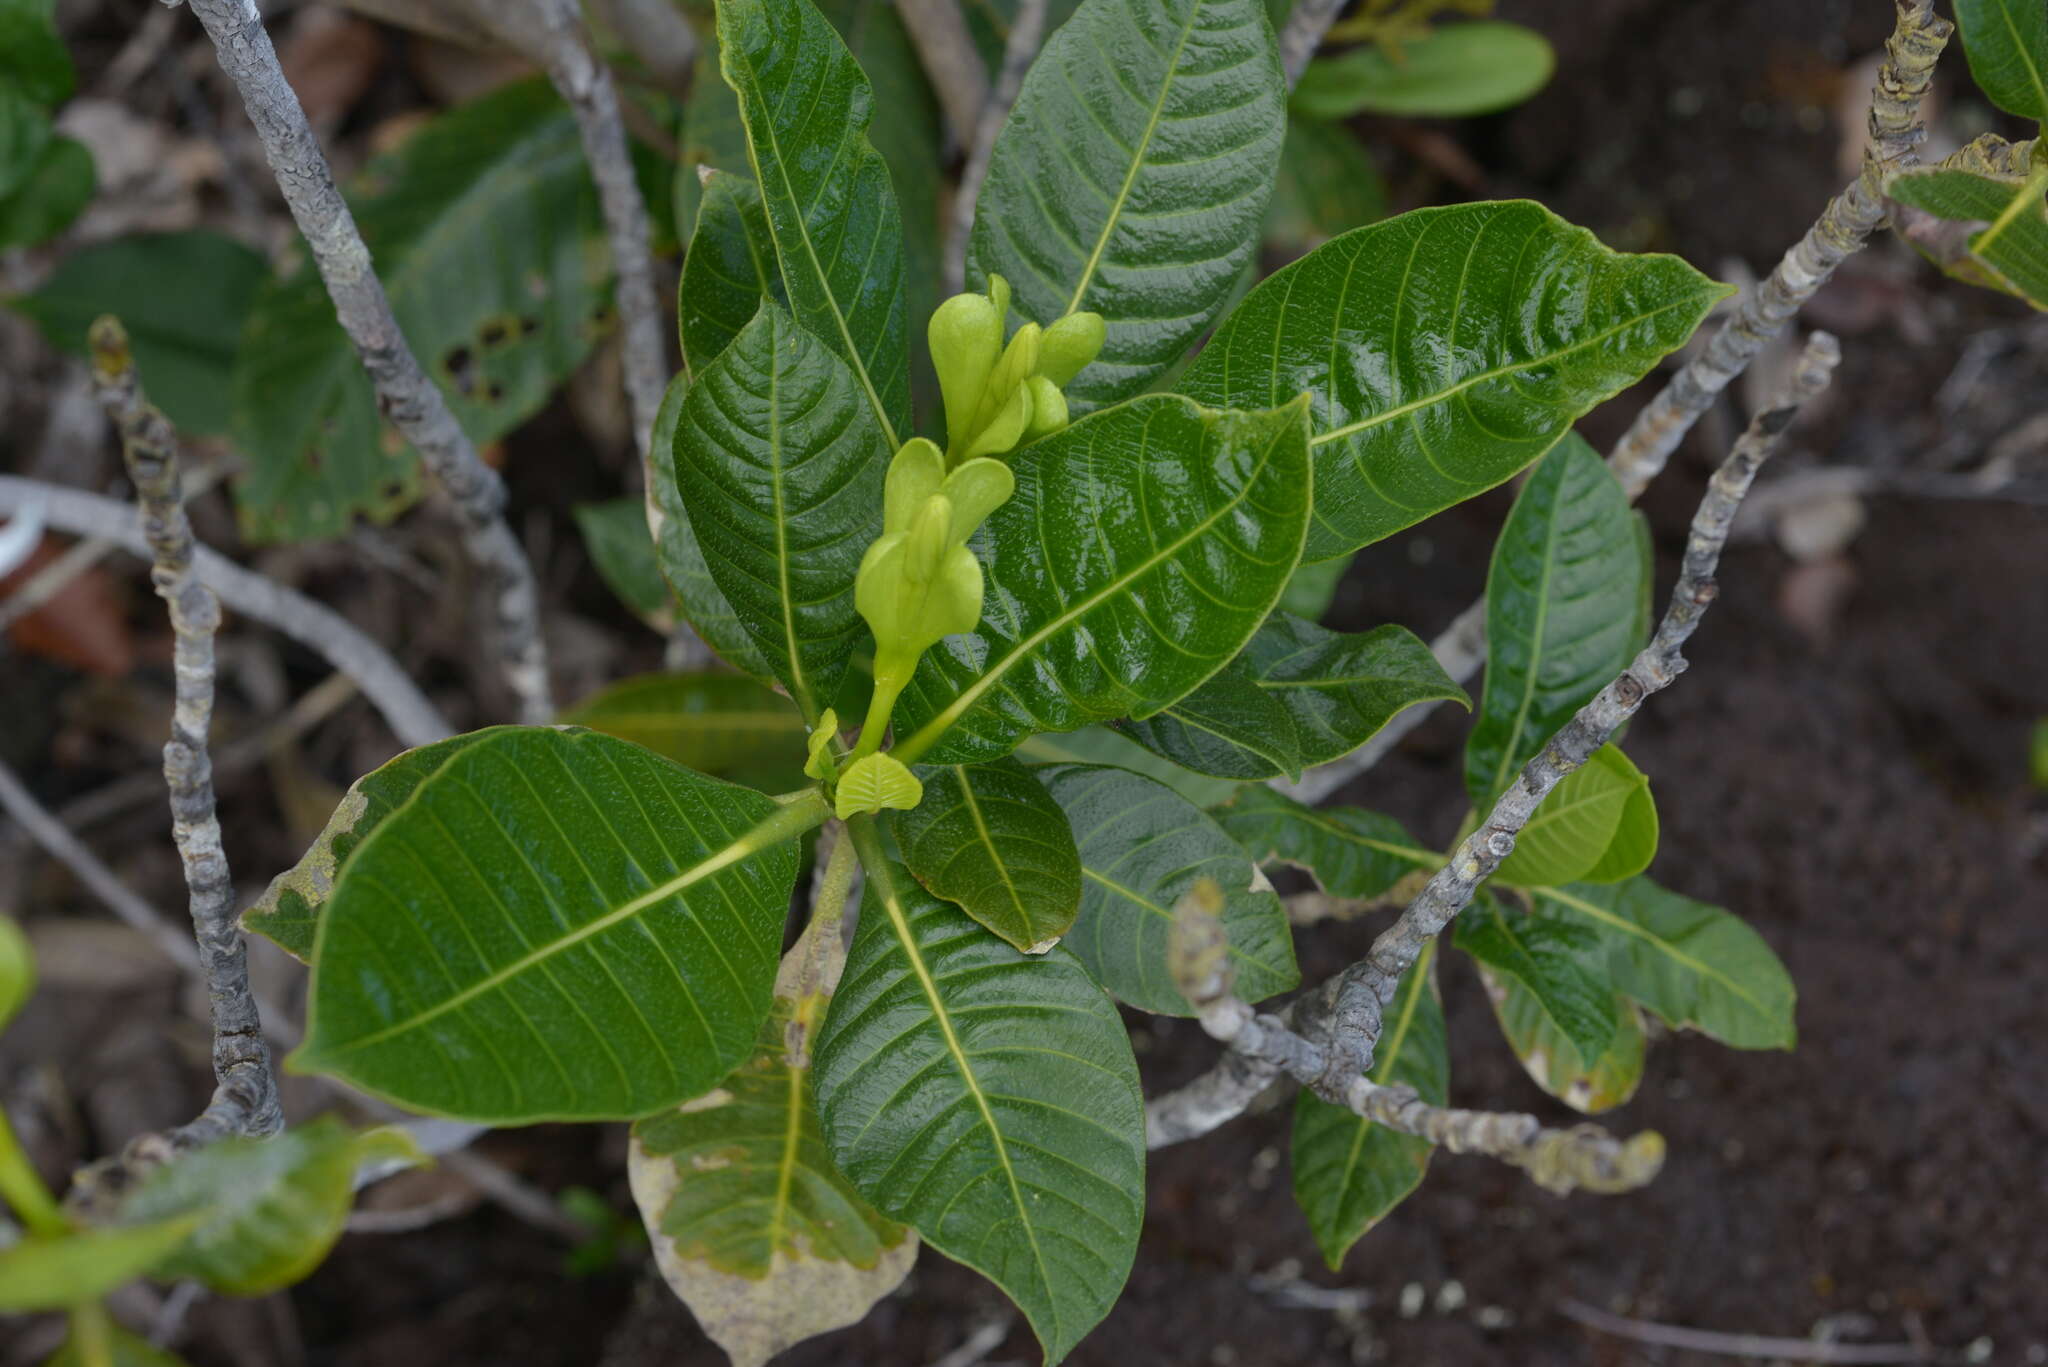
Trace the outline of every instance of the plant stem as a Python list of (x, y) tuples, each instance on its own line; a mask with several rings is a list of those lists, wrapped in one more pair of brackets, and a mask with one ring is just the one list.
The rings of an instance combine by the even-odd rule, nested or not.
[(71, 1227), (54, 1198), (33, 1167), (5, 1113), (0, 1111), (0, 1193), (22, 1224), (32, 1233), (43, 1236), (61, 1235)]

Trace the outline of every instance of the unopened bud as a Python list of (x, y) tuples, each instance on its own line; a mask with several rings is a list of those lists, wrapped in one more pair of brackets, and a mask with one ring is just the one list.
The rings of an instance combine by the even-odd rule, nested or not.
[(1025, 382), (1030, 396), (1032, 413), (1024, 435), (1027, 441), (1061, 430), (1068, 424), (1068, 409), (1064, 396), (1056, 385), (1043, 375), (1034, 375)]
[(1045, 329), (1036, 372), (1063, 389), (1100, 353), (1107, 332), (1102, 315), (1091, 312), (1070, 313)]

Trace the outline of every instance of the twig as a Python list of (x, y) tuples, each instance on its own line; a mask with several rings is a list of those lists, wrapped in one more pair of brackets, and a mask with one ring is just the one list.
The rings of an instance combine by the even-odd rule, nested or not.
[(1189, 1086), (1148, 1102), (1148, 1138), (1154, 1147), (1197, 1135), (1239, 1112), (1284, 1072), (1299, 1078), (1304, 1060), (1287, 1051), (1266, 1048), (1275, 1028), (1294, 1030), (1321, 1052), (1318, 1094), (1339, 1098), (1370, 1066), (1383, 1008), (1426, 944), (1442, 933), (1513, 849), (1518, 835), (1555, 784), (1581, 765), (1655, 692), (1669, 685), (1687, 665), (1681, 651), (1717, 592), (1714, 576), (1735, 515), (1759, 468), (1802, 403), (1823, 389), (1839, 359), (1839, 346), (1828, 333), (1815, 333), (1800, 360), (1791, 397), (1758, 413), (1712, 480), (1694, 516), (1678, 583), (1653, 639), (1631, 664), (1553, 736), (1391, 926), (1378, 936), (1366, 957), (1292, 1005), (1286, 1021), (1260, 1017), (1261, 1030), (1233, 1034), (1231, 1058)]
[[(1638, 418), (1607, 459), (1632, 501), (1638, 497), (1691, 426), (1829, 277), (1844, 257), (1861, 247), (1884, 215), (1880, 188), (1890, 172), (1915, 161), (1913, 150), (1924, 135), (1919, 113), (1935, 63), (1953, 27), (1931, 13), (1931, 0), (1900, 0), (1896, 29), (1887, 47), (1890, 55), (1873, 88), (1869, 118), (1872, 136), (1863, 172), (1826, 210), (1806, 236), (1788, 252), (1772, 276), (1744, 299), (1698, 358), (1678, 372)], [(1359, 750), (1305, 773), (1297, 782), (1275, 781), (1274, 788), (1311, 805), (1367, 771), (1429, 718), (1435, 707), (1425, 704), (1403, 711)], [(1483, 601), (1470, 605), (1430, 645), (1439, 665), (1454, 679), (1463, 682), (1477, 672), (1485, 657), (1485, 610)], [(1306, 0), (1293, 13), (1297, 22), (1314, 6)]]
[(978, 118), (989, 97), (989, 83), (979, 54), (972, 41), (957, 0), (898, 0), (897, 9), (941, 105), (955, 142), (966, 147), (974, 136)]
[(189, 0), (213, 44), (222, 69), (236, 85), (293, 217), (307, 242), (342, 325), (374, 385), (382, 413), (415, 448), (454, 507), (468, 557), (483, 571), (492, 595), (498, 651), (523, 720), (537, 724), (551, 720), (553, 713), (537, 591), (531, 565), (503, 516), (504, 484), (484, 462), (404, 339), (369, 254), (296, 95), (285, 78), (256, 6), (247, 0)]
[(1346, 0), (1298, 0), (1278, 36), (1281, 59), (1289, 90), (1297, 85), (1311, 58)]
[[(352, 678), (405, 746), (425, 745), (453, 734), (452, 728), (406, 673), (378, 643), (326, 606), (201, 546), (195, 549), (194, 569), (198, 578), (216, 593), (225, 607), (275, 628), (323, 656), (333, 668)], [(43, 502), (49, 528), (72, 535), (103, 538), (145, 558), (152, 554), (135, 509), (111, 498), (15, 476), (0, 475), (0, 513), (12, 514), (31, 502)]]
[(226, 1135), (268, 1136), (283, 1127), (282, 1111), (260, 1016), (248, 979), (246, 949), (237, 920), (234, 889), (218, 823), (209, 744), (214, 696), (214, 638), (220, 623), (220, 601), (193, 570), (194, 539), (182, 502), (176, 437), (167, 419), (143, 396), (125, 332), (112, 317), (101, 317), (89, 331), (97, 396), (120, 436), (124, 459), (143, 511), (143, 527), (153, 551), (152, 581), (167, 605), (174, 634), (174, 709), (163, 761), (177, 845), (189, 891), (189, 907), (208, 993), (213, 1031), (214, 1097), (200, 1117), (169, 1136), (173, 1147), (196, 1147)]
[(1731, 1357), (1840, 1364), (1894, 1364), (1939, 1361), (1950, 1355), (1909, 1344), (1849, 1344), (1797, 1338), (1706, 1331), (1622, 1317), (1569, 1298), (1558, 1303), (1557, 1309), (1563, 1316), (1600, 1332), (1639, 1342)]
[(1042, 44), (1049, 0), (1020, 0), (1008, 35), (998, 77), (978, 115), (964, 167), (952, 203), (942, 263), (943, 292), (951, 296), (965, 288), (965, 254), (974, 222), (979, 192), (987, 176), (996, 140), (1016, 100), (1026, 73)]
[(1011, 1320), (1005, 1315), (978, 1326), (960, 1345), (932, 1363), (930, 1367), (976, 1367), (1000, 1346), (1009, 1333)]
[[(617, 278), (616, 301), (622, 326), (625, 385), (633, 413), (636, 447), (644, 465), (650, 458), (651, 436), (670, 373), (664, 320), (655, 285), (649, 221), (634, 174), (617, 92), (607, 68), (592, 54), (580, 9), (574, 0), (534, 0), (549, 31), (545, 66), (552, 82), (576, 118), (586, 162), (597, 186)], [(653, 486), (652, 471), (647, 471), (646, 486)]]

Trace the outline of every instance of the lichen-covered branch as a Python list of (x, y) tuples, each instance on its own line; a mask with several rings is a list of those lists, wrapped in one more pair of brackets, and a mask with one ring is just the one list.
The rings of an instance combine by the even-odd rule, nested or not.
[(214, 638), (220, 623), (220, 603), (193, 569), (194, 540), (181, 496), (176, 435), (163, 415), (142, 395), (125, 333), (114, 319), (102, 316), (90, 330), (95, 387), (100, 402), (119, 433), (125, 462), (143, 512), (143, 528), (153, 553), (152, 581), (167, 605), (174, 636), (174, 707), (164, 761), (176, 842), (188, 886), (190, 911), (211, 1010), (216, 1092), (202, 1115), (172, 1135), (173, 1147), (203, 1144), (231, 1134), (266, 1136), (282, 1128), (283, 1118), (262, 1021), (248, 979), (245, 944), (237, 921), (234, 891), (217, 815), (208, 742), (215, 691)]
[[(1233, 993), (1234, 975), (1222, 922), (1223, 895), (1214, 881), (1202, 880), (1176, 906), (1169, 941), (1169, 966), (1177, 987), (1194, 1007), (1203, 1029), (1237, 1056), (1294, 1079), (1326, 1099), (1387, 1128), (1422, 1137), (1453, 1152), (1478, 1152), (1525, 1169), (1542, 1186), (1561, 1194), (1577, 1190), (1618, 1193), (1645, 1185), (1661, 1167), (1664, 1142), (1652, 1131), (1619, 1142), (1597, 1126), (1584, 1125), (1565, 1130), (1547, 1129), (1532, 1115), (1434, 1107), (1409, 1088), (1380, 1086), (1358, 1073), (1333, 1077), (1330, 1049), (1294, 1032), (1280, 1017), (1259, 1015)], [(1153, 1116), (1148, 1112), (1148, 1141), (1153, 1148), (1172, 1140), (1151, 1128)]]
[(974, 45), (957, 0), (898, 0), (897, 11), (907, 30), (956, 142), (964, 148), (973, 140), (978, 119), (989, 98), (989, 82), (979, 53)]
[(1020, 0), (1008, 35), (999, 75), (977, 118), (964, 166), (952, 203), (941, 268), (944, 293), (957, 294), (965, 288), (965, 252), (974, 222), (979, 193), (988, 171), (996, 140), (1018, 95), (1023, 80), (1042, 43), (1049, 0)]
[[(1360, 961), (1292, 1004), (1284, 1018), (1259, 1017), (1257, 1030), (1243, 1030), (1224, 1007), (1207, 1008), (1184, 986), (1209, 1031), (1241, 1055), (1182, 1089), (1148, 1103), (1148, 1132), (1156, 1144), (1196, 1135), (1242, 1111), (1258, 1093), (1285, 1074), (1302, 1081), (1302, 1060), (1273, 1045), (1269, 1023), (1295, 1032), (1318, 1051), (1314, 1090), (1348, 1105), (1352, 1085), (1371, 1065), (1383, 1010), (1427, 943), (1442, 934), (1514, 848), (1517, 838), (1544, 799), (1566, 775), (1580, 767), (1656, 692), (1670, 685), (1686, 667), (1683, 649), (1717, 592), (1715, 575), (1733, 520), (1759, 469), (1802, 404), (1825, 387), (1839, 358), (1839, 346), (1830, 334), (1815, 333), (1801, 358), (1790, 397), (1759, 412), (1711, 481), (1693, 519), (1678, 584), (1653, 638), (1624, 671), (1579, 711), (1522, 770), (1515, 781)], [(1204, 982), (1192, 965), (1186, 980), (1200, 988)]]
[(504, 489), (497, 475), (483, 463), (437, 387), (429, 380), (396, 323), (387, 295), (296, 95), (285, 78), (259, 12), (251, 0), (189, 0), (215, 48), (221, 67), (237, 87), (281, 190), (334, 304), (338, 319), (373, 383), (382, 415), (418, 450), (428, 470), (452, 503), (468, 556), (482, 570), (491, 594), (497, 647), (523, 721), (545, 724), (553, 713), (535, 580), (524, 550), (503, 517)]
[[(225, 607), (275, 628), (325, 658), (333, 668), (353, 680), (406, 747), (428, 744), (453, 734), (451, 726), (408, 675), (379, 644), (333, 610), (277, 582), (237, 564), (209, 548), (197, 546), (192, 564), (197, 578), (215, 592)], [(71, 535), (104, 539), (147, 559), (152, 554), (135, 508), (103, 496), (15, 476), (0, 475), (0, 514), (12, 515), (29, 504), (41, 504), (49, 528)]]
[(1828, 204), (1817, 222), (1785, 256), (1770, 276), (1745, 296), (1698, 356), (1679, 369), (1611, 451), (1608, 462), (1632, 499), (1655, 477), (1692, 425), (1849, 256), (1861, 249), (1885, 217), (1884, 185), (1892, 172), (1916, 161), (1915, 150), (1925, 134), (1919, 111), (1937, 61), (1954, 27), (1933, 12), (1932, 0), (1897, 0), (1897, 22), (1872, 95), (1869, 117), (1870, 139), (1860, 175)]

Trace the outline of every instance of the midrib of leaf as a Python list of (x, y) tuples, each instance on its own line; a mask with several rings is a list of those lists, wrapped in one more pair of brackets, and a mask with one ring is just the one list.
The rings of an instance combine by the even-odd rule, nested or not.
[[(911, 737), (892, 750), (902, 763), (909, 764), (932, 747), (961, 715), (1023, 659), (1051, 638), (1206, 534), (1242, 503), (1271, 463), (1273, 450), (1285, 433), (1275, 433), (1256, 466), (1226, 503), (1174, 542), (1145, 558), (1142, 563), (1059, 615), (1011, 649)], [(1211, 678), (1230, 662), (1225, 658), (1211, 672)]]
[[(1147, 898), (1135, 890), (1097, 871), (1084, 863), (1082, 871), (1085, 877), (1170, 923), (1175, 919), (1172, 911)], [(1254, 965), (1267, 972), (1279, 975), (1281, 970), (1246, 954), (1234, 943), (1226, 942), (1226, 952), (1232, 958)]]
[(1421, 867), (1440, 868), (1449, 862), (1446, 857), (1424, 848), (1400, 845), (1360, 835), (1325, 819), (1310, 811), (1295, 816), (1305, 824), (1324, 831), (1346, 842), (1412, 862)]
[(1513, 722), (1509, 728), (1489, 791), (1497, 794), (1504, 789), (1513, 770), (1515, 753), (1533, 701), (1540, 673), (1542, 638), (1547, 622), (1550, 600), (1549, 589), (1553, 573), (1553, 557), (1558, 531), (1558, 519), (1554, 506), (1546, 518), (1542, 554), (1542, 567), (1536, 599), (1537, 608), (1532, 629), (1524, 635), (1531, 644), (1529, 668), (1525, 669), (1522, 694)]
[(2026, 71), (2033, 86), (2041, 108), (2048, 112), (2048, 83), (2044, 83), (2043, 73), (2034, 61), (2025, 38), (2020, 32), (2014, 20), (2012, 6), (2002, 2), (1998, 7), (2001, 19), (2013, 41), (2014, 49)]
[[(1428, 991), (1427, 975), (1432, 971), (1436, 940), (1427, 941), (1410, 972), (1418, 977), (1395, 1024), (1389, 1047), (1378, 1052), (1374, 1071), (1390, 1081), (1419, 1007), (1422, 994)], [(1372, 1127), (1372, 1122), (1358, 1116), (1351, 1148), (1343, 1168), (1343, 1186), (1348, 1186), (1362, 1152), (1364, 1138)]]
[(787, 534), (787, 517), (785, 508), (782, 427), (779, 397), (783, 349), (779, 337), (773, 339), (768, 379), (769, 448), (771, 464), (771, 484), (775, 515), (775, 534), (779, 599), (785, 634), (785, 652), (791, 668), (791, 686), (807, 722), (815, 724), (818, 717), (816, 702), (806, 681), (794, 613)]
[[(463, 1006), (534, 967), (544, 965), (556, 955), (627, 920), (652, 906), (783, 840), (791, 839), (822, 823), (830, 813), (820, 792), (811, 788), (712, 855), (600, 917), (522, 955), (514, 961), (421, 1012), (338, 1046), (331, 1046), (312, 1057), (333, 1057), (370, 1047), (410, 1031)], [(402, 807), (391, 814), (394, 819), (416, 804), (429, 785), (423, 782)], [(309, 1018), (308, 1037), (313, 1035)]]
[(1071, 315), (1077, 310), (1100, 264), (1101, 259), (1118, 224), (1126, 202), (1144, 161), (1145, 155), (1163, 117), (1164, 105), (1176, 82), (1179, 61), (1202, 7), (1200, 0), (1190, 5), (1187, 19), (1168, 62), (1159, 92), (1118, 193), (1110, 207), (1106, 221), (1063, 315)]
[(1047, 1313), (1052, 1323), (1052, 1341), (1059, 1338), (1059, 1308), (1050, 1273), (1004, 1137), (984, 1092), (966, 1056), (934, 980), (913, 935), (872, 817), (860, 815), (847, 823), (848, 833), (889, 917), (892, 930), (912, 967), (961, 1080), (974, 1102), (1001, 1164), (1019, 1221), (1027, 1235), (1041, 1286), (1046, 1292)]
[(1662, 305), (1588, 338), (1537, 357), (1496, 367), (1470, 376), (1449, 386), (1327, 432), (1311, 435), (1310, 446), (1315, 447), (1405, 417), (1414, 412), (1434, 406), (1478, 385), (1525, 371), (1551, 365), (1584, 350), (1600, 345), (1615, 336), (1676, 309), (1693, 306), (1693, 300), (1687, 298)]
[(1970, 250), (1980, 255), (1985, 255), (2000, 236), (2029, 208), (2035, 206), (2040, 199), (2044, 186), (2048, 186), (2048, 166), (2034, 171), (2018, 190), (2013, 198), (1985, 230), (1970, 242)]
[[(880, 423), (891, 453), (900, 445), (886, 408), (874, 387), (866, 363), (852, 337), (846, 319), (811, 239), (801, 201), (787, 173), (772, 115), (764, 120), (764, 132), (774, 154), (777, 175), (786, 198), (795, 209), (796, 231), (806, 261), (818, 283), (846, 349), (846, 359), (858, 377)], [(756, 103), (762, 102), (759, 76), (738, 44), (722, 45), (721, 52), (744, 66)], [(749, 160), (758, 182), (767, 184), (752, 138), (747, 143)], [(780, 242), (774, 213), (766, 214), (770, 233)], [(859, 163), (859, 150), (856, 146), (853, 163), (857, 171)], [(866, 135), (849, 131), (848, 136), (858, 138)], [(743, 119), (747, 107), (742, 101)]]
[(1770, 1009), (1737, 980), (1729, 977), (1705, 962), (1683, 952), (1672, 942), (1653, 934), (1644, 928), (1599, 906), (1554, 887), (1537, 887), (1529, 890), (1537, 898), (1546, 898), (1568, 905), (1590, 918), (1645, 941), (1670, 958), (1722, 986), (1749, 1004), (1761, 1015), (1770, 1016)]
[(1026, 930), (1035, 937), (1036, 926), (1027, 910), (1010, 873), (1008, 862), (997, 847), (973, 792), (972, 781), (964, 766), (953, 766), (956, 777), (960, 785), (963, 803), (974, 825), (978, 838), (986, 849), (1010, 900)]

